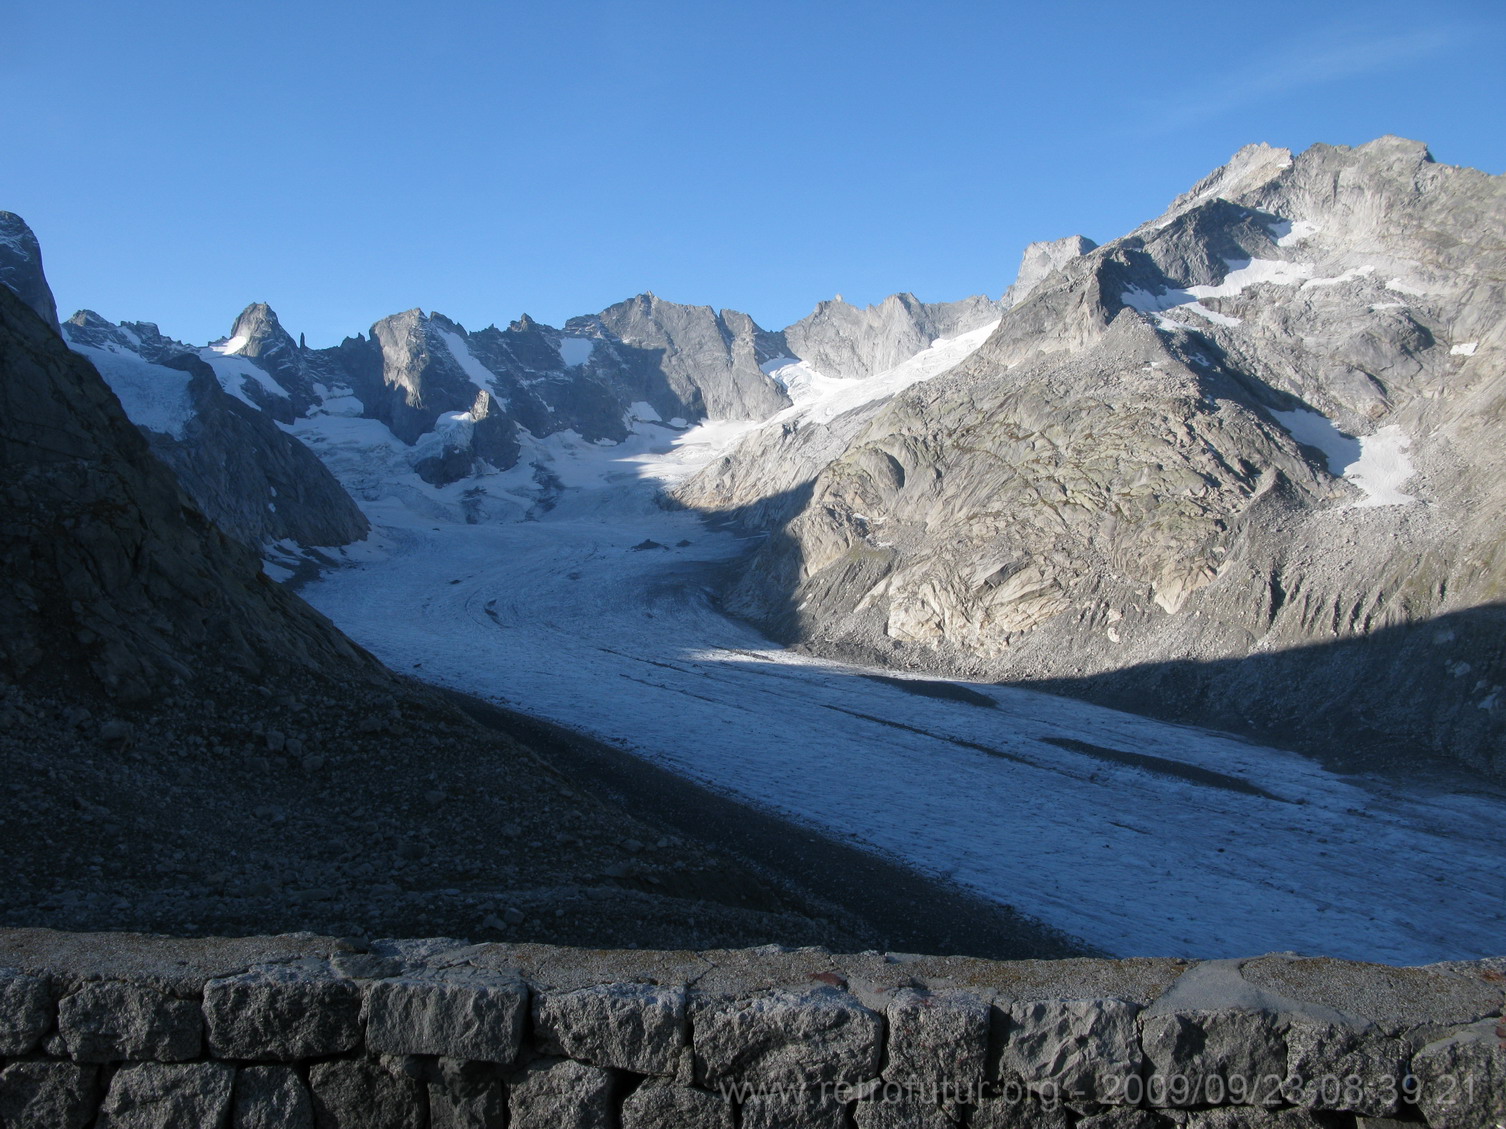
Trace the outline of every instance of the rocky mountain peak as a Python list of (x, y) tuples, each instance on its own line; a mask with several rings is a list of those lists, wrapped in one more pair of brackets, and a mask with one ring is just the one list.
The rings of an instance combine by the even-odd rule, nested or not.
[(224, 349), (224, 353), (255, 358), (282, 350), (293, 351), (296, 346), (291, 336), (284, 330), (272, 308), (266, 302), (254, 302), (247, 306), (236, 319)]
[(39, 244), (33, 232), (21, 217), (8, 211), (0, 211), (0, 285), (12, 291), (55, 330), (59, 331), (59, 321), (53, 296), (45, 277)]
[(1073, 235), (1058, 240), (1031, 242), (1023, 253), (1015, 281), (1004, 294), (1001, 305), (1006, 309), (1022, 302), (1053, 272), (1065, 264), (1097, 248), (1096, 242), (1081, 235)]
[(1293, 155), (1290, 150), (1258, 143), (1242, 147), (1224, 164), (1199, 181), (1187, 192), (1175, 198), (1163, 215), (1146, 226), (1153, 229), (1161, 227), (1183, 213), (1200, 204), (1218, 198), (1230, 199), (1268, 184), (1292, 165)]

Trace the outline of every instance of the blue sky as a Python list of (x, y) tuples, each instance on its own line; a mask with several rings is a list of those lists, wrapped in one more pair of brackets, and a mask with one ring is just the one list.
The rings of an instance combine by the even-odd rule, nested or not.
[(528, 313), (554, 325), (648, 289), (671, 300), (743, 309), (768, 328), (783, 327), (835, 292), (861, 304), (903, 289), (931, 301), (1005, 289), (1026, 242), (1080, 232), (1101, 241), (1124, 233), (1248, 142), (1358, 144), (1387, 132), (1427, 141), (1438, 160), (1503, 173), (1506, 160), (1506, 4), (1480, 1), (1231, 4), (770, 2), (343, 3), (109, 3), (10, 6), (0, 68), (0, 207), (21, 213), (38, 233), (62, 313), (87, 305), (113, 320), (146, 319), (195, 344), (222, 335), (245, 302), (268, 300), (290, 330), (324, 346), (402, 308), (438, 309), (473, 329)]

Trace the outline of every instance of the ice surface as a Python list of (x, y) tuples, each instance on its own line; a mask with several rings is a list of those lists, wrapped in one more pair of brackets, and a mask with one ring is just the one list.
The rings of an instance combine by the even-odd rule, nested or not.
[(559, 344), (559, 351), (562, 362), (569, 367), (576, 367), (584, 364), (591, 358), (595, 345), (595, 340), (590, 338), (562, 337)]
[[(864, 670), (789, 653), (721, 614), (710, 593), (719, 567), (746, 547), (730, 533), (709, 531), (693, 514), (658, 511), (646, 482), (627, 479), (573, 492), (535, 522), (465, 526), (382, 525), (367, 565), (339, 571), (304, 591), (314, 604), (393, 667), (567, 724), (694, 779), (1012, 905), (1114, 953), (1211, 956), (1291, 950), (1406, 963), (1497, 952), (1506, 925), (1501, 898), (1506, 866), (1498, 841), (1506, 806), (1485, 796), (1444, 794), (1332, 774), (1294, 754), (1020, 689), (971, 684), (994, 708), (924, 696), (862, 677)], [(1115, 763), (1113, 751), (1139, 752), (1233, 777), (1276, 798)], [(645, 537), (678, 548), (659, 553), (630, 552)], [(1109, 751), (1108, 758), (1053, 745), (1051, 738)], [(369, 510), (380, 524), (391, 504)]]
[(193, 414), (187, 390), (191, 377), (187, 372), (150, 363), (133, 353), (70, 344), (70, 348), (91, 361), (117, 396), (131, 421), (139, 426), (180, 439), (184, 438), (184, 429)]

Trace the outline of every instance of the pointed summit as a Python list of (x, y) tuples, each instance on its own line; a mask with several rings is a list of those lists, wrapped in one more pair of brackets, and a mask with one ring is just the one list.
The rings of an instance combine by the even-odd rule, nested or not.
[(238, 355), (253, 358), (278, 352), (282, 348), (295, 349), (293, 340), (280, 324), (276, 314), (266, 302), (254, 302), (247, 306), (235, 320), (230, 336), (223, 344), (215, 346), (216, 350), (226, 355)]

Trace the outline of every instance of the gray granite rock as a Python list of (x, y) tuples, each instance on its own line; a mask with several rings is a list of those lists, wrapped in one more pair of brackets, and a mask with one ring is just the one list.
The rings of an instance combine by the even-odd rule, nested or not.
[(969, 1129), (1071, 1129), (1072, 1123), (1066, 1108), (1058, 1102), (1045, 1103), (1027, 1098), (1012, 1095), (992, 1097), (979, 1102), (968, 1117)]
[(11, 969), (0, 969), (0, 1055), (12, 1056), (26, 1054), (33, 1050), (53, 1027), (53, 1000), (49, 986), (45, 980)]
[(317, 1062), (308, 1071), (316, 1129), (424, 1129), (426, 1117), (426, 1090), (420, 1082), (368, 1059)]
[(1286, 1078), (1287, 1047), (1273, 1015), (1263, 1011), (1227, 1011), (1215, 1012), (1166, 1013), (1142, 1017), (1142, 1043), (1147, 1060), (1146, 1099), (1150, 1105), (1174, 1107), (1210, 1104), (1262, 1104), (1279, 1092), (1279, 1083)]
[(1163, 1115), (1173, 1125), (1187, 1129), (1325, 1129), (1331, 1122), (1321, 1121), (1312, 1113), (1302, 1109), (1263, 1109), (1247, 1107), (1211, 1109), (1194, 1111), (1172, 1111)]
[(829, 1089), (807, 1090), (774, 1090), (755, 1094), (738, 1101), (738, 1129), (850, 1129), (848, 1106)]
[(247, 1066), (239, 1069), (234, 1083), (230, 1129), (312, 1129), (314, 1123), (312, 1101), (307, 1088), (295, 1068), (279, 1065)]
[(145, 1063), (122, 1066), (112, 1077), (95, 1129), (221, 1129), (230, 1114), (234, 1067), (220, 1063), (168, 1064)]
[(584, 987), (569, 992), (540, 992), (533, 1001), (533, 1038), (540, 1051), (597, 1065), (647, 1074), (674, 1076), (686, 1044), (686, 998), (683, 989), (656, 985), (619, 983)]
[[(959, 366), (861, 410), (857, 428), (790, 415), (673, 491), (688, 504), (736, 513), (771, 535), (742, 563), (726, 607), (818, 652), (977, 679), (1011, 679), (1226, 729), (1231, 724), (1374, 758), (1376, 741), (1423, 746), (1499, 777), (1506, 767), (1506, 662), (1499, 648), (1506, 561), (1495, 551), (1506, 512), (1506, 467), (1494, 427), (1504, 320), (1500, 250), (1506, 237), (1506, 183), (1498, 176), (1436, 163), (1422, 144), (1388, 136), (1358, 147), (1316, 145), (1301, 154), (1252, 145), (1153, 220), (1101, 247), (1038, 248), (995, 332)], [(1413, 477), (1379, 507), (1348, 476), (1364, 437), (1401, 434), (1409, 443)], [(817, 352), (794, 325), (784, 332), (794, 351), (833, 376), (844, 361)], [(1296, 434), (1306, 422), (1332, 431), (1333, 460)], [(853, 316), (836, 308), (821, 315), (834, 331)], [(1435, 636), (1448, 632), (1448, 661), (1441, 661)], [(791, 454), (807, 464), (791, 482)]]
[(890, 1095), (882, 1085), (872, 1097), (856, 1101), (852, 1108), (856, 1129), (952, 1129), (961, 1124), (960, 1113), (949, 1111), (923, 1095), (914, 1095), (901, 1091)]
[(733, 1103), (718, 1094), (652, 1079), (642, 1085), (624, 1100), (621, 1111), (621, 1129), (734, 1129)]
[(1397, 1111), (1401, 1092), (1401, 1084), (1407, 1072), (1408, 1049), (1402, 1040), (1384, 1035), (1374, 1028), (1361, 1029), (1351, 1025), (1295, 1019), (1287, 1024), (1285, 1035), (1288, 1051), (1286, 1099), (1307, 1109), (1345, 1110), (1375, 1117)]
[(176, 1062), (193, 1059), (199, 1054), (203, 1040), (203, 1022), (199, 1001), (174, 998), (148, 987), (120, 982), (87, 983), (58, 1001), (58, 1029), (70, 1057), (81, 1062), (106, 1062), (130, 1060)]
[(321, 961), (270, 967), (210, 981), (204, 989), (203, 1007), (209, 1050), (218, 1058), (289, 1061), (350, 1051), (361, 1043), (361, 994), (356, 982), (337, 976)]
[(528, 1006), (528, 989), (515, 977), (494, 973), (452, 971), (437, 975), (413, 976), (381, 980), (367, 986), (365, 1006), (367, 1044), (375, 1052), (398, 1055), (433, 1055), (504, 1064), (512, 1063), (518, 1055)]
[(93, 1117), (97, 1103), (96, 1092), (98, 1069), (92, 1066), (59, 1062), (24, 1061), (11, 1064), (0, 1071), (0, 1125), (17, 1129), (83, 1129)]
[(883, 1019), (843, 991), (826, 988), (798, 992), (782, 989), (738, 999), (697, 999), (692, 1006), (694, 1067), (697, 1083), (712, 1087), (724, 1081), (811, 1087), (840, 1083), (851, 1084), (874, 1078), (879, 1072), (883, 1033)]
[(1139, 1095), (1126, 1089), (1126, 1078), (1139, 1078), (1145, 1067), (1136, 1020), (1139, 1009), (1135, 1004), (1113, 999), (1058, 999), (1014, 1002), (996, 1009), (996, 1045), (999, 1053), (992, 1074), (1002, 1084), (1014, 1082), (1039, 1093), (1045, 1086), (1062, 1100), (1136, 1104)]
[(11, 290), (56, 332), (59, 326), (55, 302), (44, 273), (40, 248), (36, 236), (21, 217), (8, 211), (0, 211), (0, 285)]
[(613, 1129), (616, 1119), (615, 1096), (620, 1084), (619, 1076), (615, 1072), (565, 1059), (537, 1059), (508, 1083), (509, 1129)]
[(1494, 1129), (1506, 1122), (1506, 1021), (1498, 1016), (1468, 1025), (1423, 1046), (1412, 1056), (1411, 1071), (1420, 1087), (1416, 1103), (1433, 1129)]
[(1123, 1108), (1107, 1111), (1082, 1118), (1076, 1122), (1076, 1129), (1159, 1129), (1159, 1124), (1155, 1116), (1143, 1109)]
[(431, 1082), (428, 1086), (429, 1129), (495, 1129), (505, 1124), (507, 1104), (505, 1086), (497, 1078), (472, 1076), (458, 1071), (453, 1076), (440, 1083)]
[(887, 1029), (886, 1056), (883, 1073), (885, 1080), (940, 1090), (975, 1092), (984, 1079), (990, 1032), (990, 1006), (973, 994), (956, 992), (925, 992), (907, 989), (898, 992), (886, 1009)]

